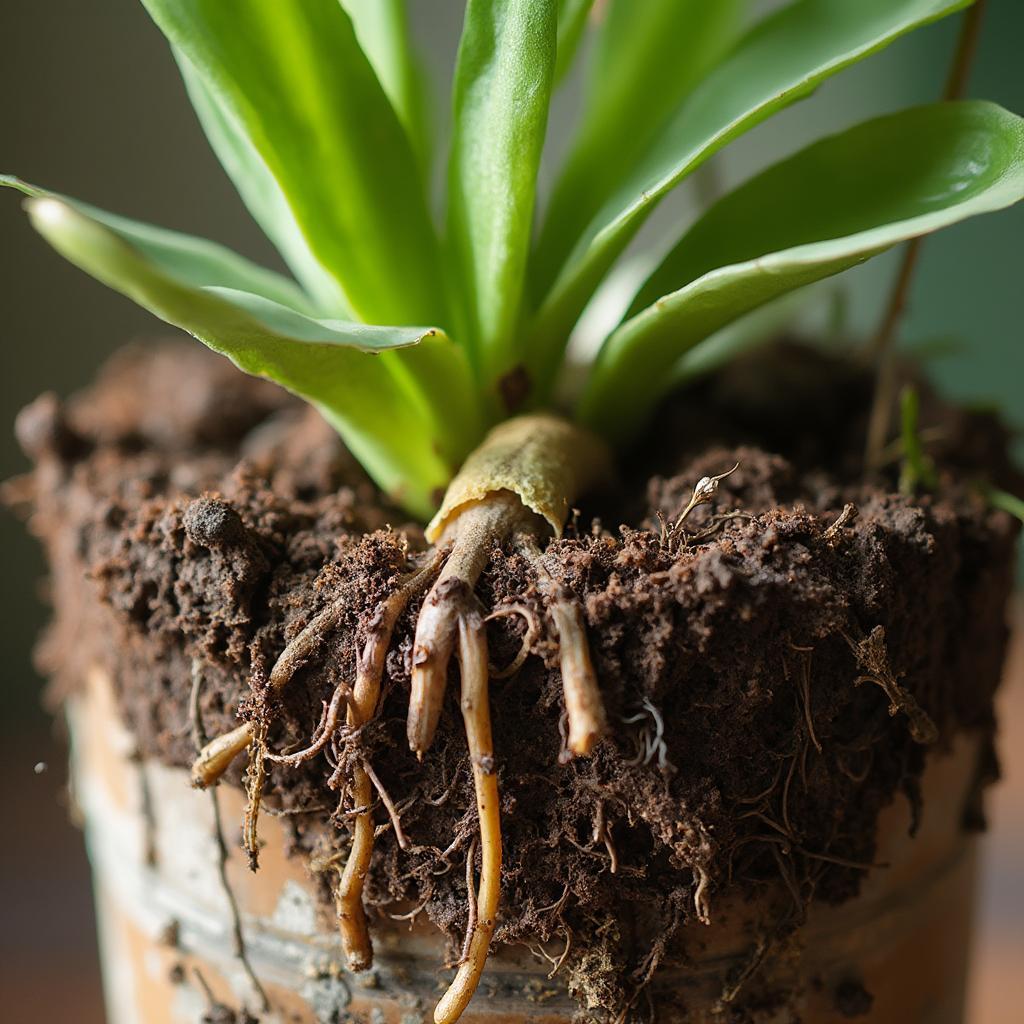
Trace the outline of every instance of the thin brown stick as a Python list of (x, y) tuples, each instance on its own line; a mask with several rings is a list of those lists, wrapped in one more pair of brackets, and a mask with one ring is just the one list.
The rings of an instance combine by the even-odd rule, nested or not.
[(547, 605), (558, 639), (563, 691), (568, 720), (568, 736), (565, 748), (559, 756), (565, 762), (575, 756), (588, 756), (607, 729), (607, 717), (591, 657), (582, 608), (570, 590), (554, 578), (545, 566), (542, 554), (533, 535), (525, 534), (517, 536), (517, 546), (530, 561), (538, 575), (538, 587), (547, 599)]
[[(905, 310), (914, 274), (918, 264), (923, 238), (919, 236), (906, 242), (901, 264), (880, 325), (869, 347), (869, 356), (877, 367), (874, 399), (870, 412), (864, 465), (868, 472), (877, 472), (883, 463), (883, 454), (891, 427), (891, 419), (899, 381), (894, 339)], [(965, 12), (957, 45), (943, 92), (943, 101), (952, 101), (962, 97), (966, 89), (977, 45), (986, 0), (978, 0)]]
[(447, 529), (439, 545), (452, 544), (451, 552), (443, 569), (423, 604), (417, 623), (413, 653), (411, 693), (407, 728), (410, 747), (420, 758), (429, 748), (435, 735), (447, 684), (448, 666), (457, 642), (460, 621), (470, 608), (476, 583), (490, 557), (492, 545), (505, 539), (520, 525), (539, 518), (527, 511), (519, 498), (508, 492), (498, 492), (462, 509)]
[(474, 611), (463, 617), (459, 624), (459, 656), (461, 679), (461, 707), (473, 771), (480, 832), (481, 864), (479, 889), (476, 896), (477, 920), (469, 939), (466, 958), (460, 965), (452, 982), (436, 1006), (433, 1017), (435, 1024), (455, 1024), (473, 996), (483, 971), (496, 921), (500, 892), (500, 877), (502, 853), (499, 794), (495, 770), (488, 691), (488, 660), (485, 628), (479, 614)]
[[(233, 951), (261, 1003), (261, 1009), (267, 1012), (270, 1008), (269, 1000), (262, 985), (255, 974), (247, 953), (242, 927), (240, 910), (227, 874), (228, 850), (224, 836), (223, 823), (218, 794), (215, 789), (209, 792), (213, 822), (213, 835), (217, 852), (217, 867), (219, 880), (229, 908)], [(193, 743), (197, 751), (203, 750), (208, 744), (201, 713), (200, 698), (204, 678), (199, 662), (194, 660), (192, 666), (192, 683), (189, 706)], [(200, 975), (201, 982), (209, 993), (208, 988)]]

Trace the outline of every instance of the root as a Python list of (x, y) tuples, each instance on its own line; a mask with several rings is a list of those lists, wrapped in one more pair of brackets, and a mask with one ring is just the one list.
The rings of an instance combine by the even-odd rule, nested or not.
[(266, 757), (267, 753), (266, 738), (267, 726), (263, 721), (254, 726), (250, 748), (249, 762), (245, 778), (247, 802), (243, 825), (243, 845), (247, 855), (250, 869), (254, 872), (258, 869), (259, 846), (258, 833), (258, 820), (262, 795), (266, 777)]
[[(582, 609), (568, 589), (552, 578), (543, 563), (537, 540), (550, 530), (558, 537), (573, 502), (591, 483), (608, 478), (611, 460), (605, 445), (584, 429), (551, 415), (537, 414), (509, 420), (495, 428), (467, 460), (449, 487), (441, 509), (425, 533), (436, 546), (430, 562), (411, 576), (380, 606), (357, 656), (356, 680), (350, 691), (338, 686), (306, 748), (289, 753), (269, 754), (266, 747), (267, 722), (259, 716), (204, 746), (192, 769), (196, 786), (212, 785), (247, 745), (250, 749), (244, 841), (254, 868), (257, 854), (256, 826), (267, 762), (295, 767), (322, 753), (334, 770), (328, 785), (340, 789), (350, 769), (344, 818), (352, 819), (352, 843), (335, 891), (340, 934), (350, 969), (360, 971), (371, 967), (373, 954), (362, 897), (373, 849), (375, 788), (389, 814), (399, 846), (406, 847), (398, 810), (368, 763), (340, 746), (351, 745), (377, 712), (386, 655), (395, 623), (412, 595), (438, 574), (418, 616), (412, 653), (411, 691), (407, 728), (409, 746), (421, 759), (433, 742), (445, 696), (449, 663), (457, 652), (461, 679), (461, 708), (470, 753), (479, 823), (480, 884), (469, 904), (477, 910), (468, 923), (464, 955), (454, 979), (434, 1010), (435, 1024), (455, 1024), (476, 991), (487, 957), (500, 897), (501, 842), (499, 802), (488, 700), (489, 671), (484, 620), (473, 592), (495, 546), (514, 538), (529, 551), (559, 643), (568, 725), (567, 747), (570, 755), (588, 754), (607, 726), (588, 646)], [(286, 647), (271, 670), (266, 687), (272, 697), (280, 692), (347, 612), (341, 598), (326, 606)], [(529, 629), (521, 651), (502, 675), (518, 670), (533, 644), (535, 617), (527, 616)], [(618, 858), (607, 830), (604, 839), (613, 863)], [(474, 853), (470, 851), (468, 883), (472, 891)], [(344, 727), (339, 722), (342, 705), (347, 708)]]
[[(352, 804), (359, 810), (354, 819), (352, 845), (335, 892), (335, 899), (341, 940), (350, 969), (357, 972), (369, 969), (373, 960), (373, 950), (362, 901), (363, 888), (372, 856), (375, 834), (372, 812), (374, 782), (391, 815), (397, 841), (405, 849), (404, 837), (393, 805), (367, 763), (354, 768), (351, 789)], [(364, 643), (357, 656), (356, 679), (348, 706), (347, 721), (350, 728), (361, 728), (374, 717), (379, 699), (386, 657), (396, 623), (411, 598), (421, 590), (436, 570), (440, 555), (435, 553), (422, 568), (405, 577), (399, 587), (379, 607), (368, 628)]]
[(408, 722), (409, 747), (421, 758), (433, 743), (446, 689), (448, 666), (456, 645), (461, 621), (471, 612), (475, 585), (489, 558), (493, 544), (503, 542), (517, 528), (528, 530), (540, 528), (541, 521), (510, 492), (499, 492), (464, 508), (452, 519), (438, 546), (452, 545), (448, 560), (426, 599), (418, 619), (413, 650), (412, 685)]
[(370, 808), (373, 798), (372, 783), (363, 768), (356, 768), (351, 788), (352, 800), (357, 807), (365, 809), (354, 818), (351, 848), (335, 892), (335, 900), (339, 931), (349, 969), (355, 972), (369, 970), (373, 961), (373, 951), (362, 900), (363, 887), (373, 851), (374, 827)]
[[(321, 642), (324, 636), (337, 626), (346, 610), (348, 600), (338, 599), (317, 614), (285, 648), (272, 669), (268, 681), (268, 690), (277, 695)], [(256, 726), (250, 721), (204, 745), (192, 767), (191, 773), (193, 784), (198, 788), (206, 788), (218, 780), (241, 752), (252, 745), (257, 731)]]
[(598, 804), (592, 836), (592, 843), (602, 842), (608, 854), (610, 862), (610, 873), (614, 875), (618, 873), (619, 861), (617, 851), (605, 817), (605, 805), (602, 799)]
[(331, 701), (327, 707), (311, 744), (303, 750), (287, 754), (280, 754), (269, 752), (265, 755), (270, 762), (293, 767), (309, 761), (321, 751), (334, 736), (340, 723), (341, 708), (343, 703), (347, 707), (351, 705), (352, 691), (346, 683), (341, 683), (336, 688)]
[(502, 669), (490, 668), (490, 676), (494, 679), (504, 679), (515, 675), (523, 665), (529, 654), (534, 643), (541, 633), (541, 624), (535, 612), (526, 605), (517, 604), (494, 609), (484, 620), (488, 621), (514, 615), (521, 615), (527, 623), (527, 631), (521, 642), (520, 650), (512, 661)]
[(710, 885), (710, 879), (703, 866), (697, 865), (693, 867), (693, 872), (697, 880), (693, 896), (695, 912), (698, 920), (705, 925), (711, 925), (711, 912), (708, 892)]
[(217, 782), (233, 762), (250, 744), (253, 733), (252, 722), (247, 722), (205, 744), (200, 750), (191, 768), (192, 783), (196, 788), (205, 789)]
[[(369, 762), (363, 764), (362, 768), (376, 791), (388, 814), (396, 840), (401, 850), (405, 851), (409, 849), (409, 844), (401, 825), (401, 815), (383, 784), (377, 776)], [(403, 807), (408, 808), (408, 801)]]
[(478, 918), (478, 911), (475, 887), (475, 861), (478, 843), (474, 835), (467, 852), (465, 875), (466, 879), (468, 910), (467, 925), (460, 957), (458, 962), (460, 965), (469, 959), (471, 941), (476, 929)]
[(537, 572), (539, 588), (548, 600), (548, 609), (557, 635), (565, 704), (568, 718), (567, 748), (559, 757), (565, 762), (575, 756), (588, 756), (607, 728), (607, 719), (591, 658), (582, 608), (570, 591), (551, 576), (546, 567), (534, 536), (527, 534), (517, 536), (517, 546)]
[(478, 613), (469, 613), (459, 623), (459, 657), (461, 677), (461, 706), (473, 772), (480, 832), (481, 865), (479, 890), (476, 895), (477, 920), (468, 933), (465, 956), (452, 982), (436, 1006), (433, 1017), (435, 1024), (454, 1024), (464, 1011), (476, 989), (485, 965), (498, 909), (502, 852), (499, 797), (493, 749), (488, 691), (488, 665), (486, 639), (483, 623)]
[(906, 716), (911, 737), (919, 744), (928, 745), (938, 741), (938, 727), (924, 709), (920, 707), (913, 695), (898, 683), (897, 678), (890, 664), (885, 639), (885, 629), (877, 625), (866, 638), (856, 642), (850, 635), (843, 634), (864, 674), (855, 680), (855, 684), (870, 682), (880, 687), (885, 693), (890, 702), (889, 711), (890, 717), (900, 713)]
[[(218, 876), (229, 908), (232, 926), (231, 930), (233, 951), (260, 1001), (261, 1009), (267, 1011), (270, 1007), (269, 1000), (249, 961), (244, 938), (239, 907), (227, 874), (228, 850), (224, 835), (222, 818), (218, 795), (215, 790), (210, 792), (213, 823), (213, 835), (217, 851)], [(193, 741), (197, 751), (203, 749), (207, 742), (200, 706), (200, 700), (203, 678), (200, 664), (194, 660), (192, 666), (192, 686), (189, 706)], [(209, 993), (205, 980), (196, 972), (205, 990)]]

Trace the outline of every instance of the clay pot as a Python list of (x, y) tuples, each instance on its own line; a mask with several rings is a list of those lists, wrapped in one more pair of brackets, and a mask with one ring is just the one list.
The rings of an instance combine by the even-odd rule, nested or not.
[[(430, 926), (374, 922), (376, 961), (373, 970), (357, 977), (343, 970), (339, 941), (317, 902), (317, 886), (300, 858), (287, 858), (283, 820), (266, 815), (260, 820), (264, 846), (259, 874), (250, 873), (236, 844), (230, 840), (226, 874), (240, 910), (248, 960), (270, 1003), (267, 1012), (235, 953), (230, 910), (220, 872), (210, 795), (191, 789), (186, 772), (133, 758), (134, 743), (119, 721), (106, 677), (93, 671), (87, 687), (70, 702), (75, 795), (82, 811), (94, 874), (110, 1024), (197, 1024), (210, 1009), (210, 996), (227, 1007), (251, 1009), (262, 1024), (357, 1021), (369, 1024), (417, 1024), (428, 1020), (446, 981), (444, 941)], [(933, 758), (923, 778), (925, 817), (916, 839), (908, 836), (909, 808), (901, 796), (881, 817), (878, 858), (890, 866), (871, 872), (860, 897), (837, 908), (815, 906), (789, 951), (761, 968), (792, 995), (788, 1006), (775, 1014), (779, 1023), (791, 1021), (795, 1004), (803, 1024), (839, 1022), (861, 1014), (875, 1024), (954, 1024), (962, 1020), (975, 876), (975, 841), (961, 830), (960, 819), (974, 764), (973, 744), (963, 741), (951, 755)], [(690, 925), (692, 968), (658, 972), (655, 992), (671, 993), (658, 1024), (722, 1022), (722, 998), (751, 959), (753, 924), (765, 907), (737, 906), (718, 900), (712, 926)], [(565, 996), (564, 984), (524, 948), (497, 951), (464, 1020), (468, 1024), (559, 1024), (573, 1019), (579, 1008)], [(235, 837), (242, 812), (242, 793), (222, 784), (218, 793), (228, 839)], [(597, 1007), (574, 1020), (605, 1019)]]

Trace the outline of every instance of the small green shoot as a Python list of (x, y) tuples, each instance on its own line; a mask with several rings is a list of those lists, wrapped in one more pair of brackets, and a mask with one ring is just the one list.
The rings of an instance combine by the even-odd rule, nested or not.
[(919, 429), (920, 400), (916, 388), (908, 385), (903, 388), (900, 397), (900, 411), (902, 454), (899, 482), (900, 493), (913, 497), (921, 489), (934, 490), (938, 483), (934, 462), (925, 452)]
[(1024, 499), (1010, 493), (994, 487), (986, 488), (986, 496), (991, 506), (1014, 516), (1024, 525)]

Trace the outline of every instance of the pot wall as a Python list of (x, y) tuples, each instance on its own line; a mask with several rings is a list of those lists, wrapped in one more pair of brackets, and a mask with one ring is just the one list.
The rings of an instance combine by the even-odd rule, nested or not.
[[(377, 955), (374, 970), (358, 977), (347, 973), (333, 927), (318, 913), (315, 887), (300, 858), (286, 858), (287, 832), (280, 818), (261, 816), (261, 871), (251, 875), (235, 840), (242, 813), (242, 794), (226, 785), (217, 789), (229, 848), (227, 877), (240, 909), (247, 955), (270, 1003), (267, 1012), (234, 951), (231, 910), (219, 871), (210, 794), (191, 789), (186, 772), (133, 758), (134, 743), (117, 718), (108, 679), (94, 670), (84, 691), (70, 702), (75, 794), (83, 815), (94, 878), (110, 1024), (196, 1024), (211, 1007), (206, 985), (219, 1003), (255, 1012), (260, 1024), (360, 1021), (369, 1024), (416, 1024), (427, 1020), (449, 974), (438, 969), (446, 956), (442, 939), (431, 929), (396, 924), (373, 929)], [(960, 830), (960, 815), (973, 770), (973, 745), (963, 742), (953, 756), (934, 759), (924, 778), (925, 817), (917, 839), (908, 839), (909, 809), (901, 796), (880, 820), (879, 859), (891, 866), (871, 873), (860, 898), (837, 908), (815, 908), (788, 953), (762, 968), (794, 996), (789, 1006), (763, 1020), (790, 1022), (794, 1002), (804, 1024), (839, 1024), (858, 1006), (859, 984), (874, 997), (865, 1019), (877, 1024), (957, 1024), (962, 1021), (975, 877), (975, 842)], [(776, 912), (777, 902), (767, 897), (764, 906), (713, 905), (713, 926), (692, 925), (688, 943), (694, 968), (657, 974), (658, 1024), (721, 1022), (721, 995), (751, 955), (751, 931)], [(559, 982), (524, 949), (492, 955), (478, 994), (463, 1019), (468, 1024), (557, 1024), (571, 1020), (576, 1009)], [(584, 1020), (604, 1019), (597, 1007)]]

